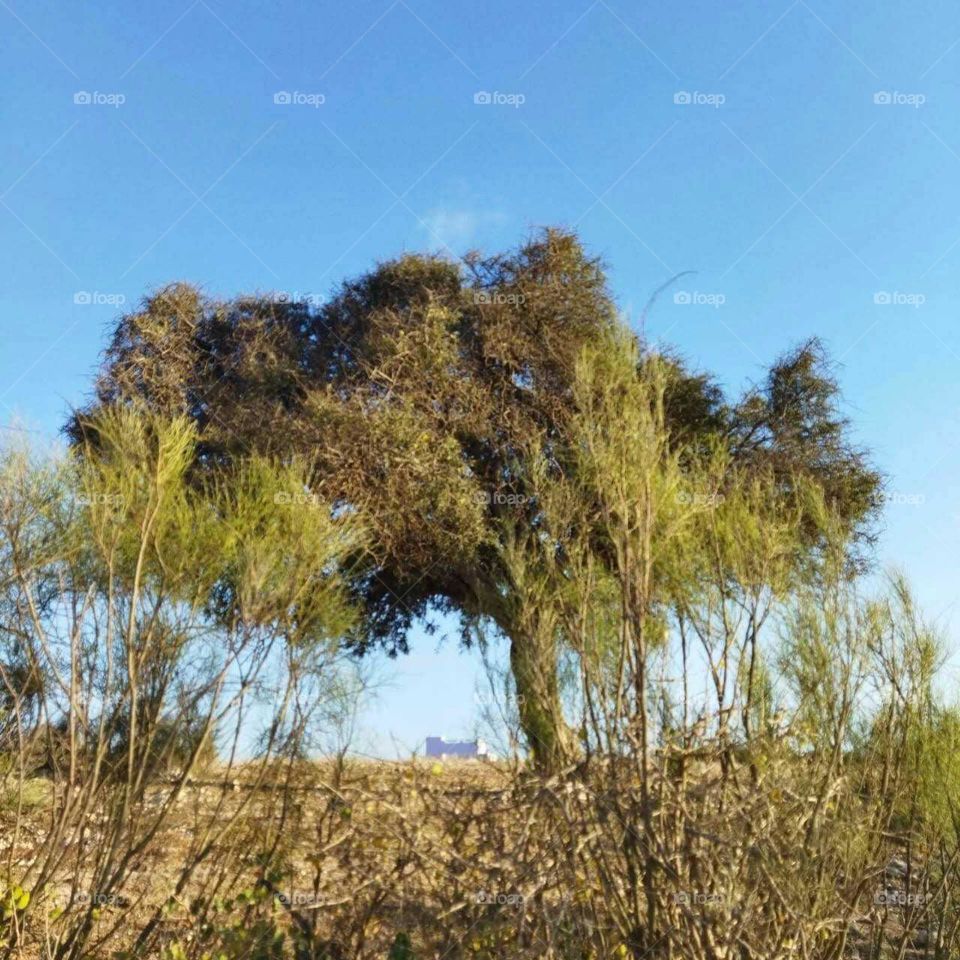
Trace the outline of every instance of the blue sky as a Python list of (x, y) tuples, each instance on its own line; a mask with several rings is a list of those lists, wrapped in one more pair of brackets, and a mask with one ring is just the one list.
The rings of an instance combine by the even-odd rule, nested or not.
[[(960, 288), (960, 14), (948, 2), (892, 3), (861, 0), (629, 4), (619, 0), (445, 4), (430, 0), (355, 0), (348, 4), (203, 0), (137, 4), (0, 0), (0, 52), (4, 62), (0, 155), (0, 251), (6, 268), (0, 298), (0, 423), (18, 422), (48, 439), (86, 393), (112, 319), (150, 289), (177, 278), (200, 282), (211, 294), (277, 290), (324, 296), (337, 280), (405, 250), (452, 251), (510, 247), (538, 225), (576, 226), (589, 248), (604, 257), (621, 307), (635, 319), (652, 291), (676, 272), (695, 270), (656, 304), (645, 329), (738, 390), (781, 352), (812, 334), (822, 336), (839, 362), (849, 414), (892, 482), (880, 559), (906, 569), (929, 613), (948, 629), (957, 622), (955, 560), (959, 536)], [(376, 744), (414, 744), (429, 733), (467, 734), (475, 716), (475, 658), (419, 637), (412, 657), (383, 668), (396, 681), (364, 718)]]

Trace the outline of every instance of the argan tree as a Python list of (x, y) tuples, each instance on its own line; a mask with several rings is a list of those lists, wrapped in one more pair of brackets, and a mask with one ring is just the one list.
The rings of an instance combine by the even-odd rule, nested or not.
[[(438, 257), (410, 255), (380, 264), (368, 274), (346, 283), (322, 307), (263, 295), (215, 302), (184, 283), (164, 288), (119, 321), (108, 349), (94, 402), (68, 426), (74, 442), (97, 446), (82, 424), (98, 406), (138, 401), (168, 416), (186, 415), (197, 425), (196, 475), (236, 463), (249, 454), (303, 458), (310, 464), (309, 487), (340, 509), (362, 513), (373, 543), (370, 559), (354, 564), (351, 591), (363, 612), (350, 641), (359, 654), (379, 644), (393, 653), (406, 651), (410, 626), (434, 610), (459, 614), (465, 639), (479, 622), (493, 623), (508, 639), (521, 724), (536, 763), (543, 769), (556, 769), (574, 750), (564, 717), (556, 668), (562, 634), (525, 605), (502, 557), (506, 529), (536, 530), (541, 514), (527, 459), (533, 447), (562, 475), (574, 462), (570, 425), (579, 405), (572, 386), (582, 350), (603, 341), (619, 321), (603, 269), (570, 233), (548, 229), (516, 251), (488, 258), (470, 254), (461, 265)], [(711, 378), (690, 372), (678, 358), (665, 362), (664, 406), (671, 444), (702, 452), (720, 446), (745, 469), (771, 476), (785, 491), (803, 477), (818, 485), (853, 544), (866, 538), (878, 501), (879, 477), (850, 442), (836, 403), (836, 385), (819, 345), (810, 342), (774, 366), (764, 382), (740, 401), (727, 401)], [(819, 526), (807, 523), (807, 549), (822, 547)]]

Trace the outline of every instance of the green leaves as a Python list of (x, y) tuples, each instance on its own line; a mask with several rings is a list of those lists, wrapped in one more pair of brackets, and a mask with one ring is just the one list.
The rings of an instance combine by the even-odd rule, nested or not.
[(329, 506), (308, 490), (308, 469), (297, 461), (278, 465), (254, 456), (208, 486), (208, 496), (218, 520), (219, 554), (223, 566), (222, 581), (242, 622), (253, 624), (278, 623), (293, 643), (339, 637), (353, 624), (353, 613), (347, 600), (341, 566), (345, 557), (355, 557), (363, 546), (364, 532), (359, 519), (349, 511), (334, 519)]
[(31, 900), (31, 893), (18, 885), (11, 885), (0, 897), (0, 915), (5, 919), (9, 919), (19, 912), (25, 911), (29, 905)]
[(197, 479), (191, 472), (198, 456), (196, 426), (184, 417), (169, 418), (138, 405), (104, 407), (84, 425), (88, 437), (96, 437), (80, 448), (77, 469), (78, 501), (83, 507), (78, 521), (95, 547), (90, 559), (102, 578), (118, 577), (126, 588), (173, 596), (196, 609), (210, 607), (250, 625), (278, 624), (292, 642), (341, 636), (349, 627), (354, 617), (347, 601), (340, 566), (345, 557), (359, 554), (364, 534), (357, 517), (347, 512), (333, 518), (330, 506), (309, 492), (309, 468), (294, 459), (282, 463), (255, 456)]
[(387, 960), (416, 960), (416, 956), (411, 944), (410, 938), (408, 934), (401, 931), (396, 936), (388, 954)]

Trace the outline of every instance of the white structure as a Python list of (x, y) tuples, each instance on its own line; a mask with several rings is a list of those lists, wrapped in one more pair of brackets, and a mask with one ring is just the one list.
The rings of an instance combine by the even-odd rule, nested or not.
[(428, 736), (426, 740), (425, 753), (426, 757), (442, 759), (447, 758), (486, 759), (490, 756), (487, 744), (483, 740), (465, 741), (448, 741), (441, 737)]

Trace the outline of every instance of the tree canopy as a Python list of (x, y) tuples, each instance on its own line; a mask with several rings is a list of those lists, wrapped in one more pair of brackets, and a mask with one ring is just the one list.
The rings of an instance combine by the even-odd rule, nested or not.
[[(101, 407), (134, 403), (194, 421), (197, 437), (195, 476), (233, 466), (250, 454), (306, 462), (308, 488), (340, 511), (357, 511), (370, 533), (370, 547), (351, 564), (350, 590), (362, 617), (348, 641), (360, 652), (381, 644), (393, 653), (405, 651), (410, 624), (434, 610), (459, 613), (466, 631), (479, 620), (492, 620), (510, 640), (518, 693), (525, 674), (541, 677), (525, 697), (527, 713), (545, 701), (554, 726), (560, 723), (552, 652), (534, 666), (523, 660), (532, 642), (516, 620), (510, 571), (503, 558), (505, 531), (519, 524), (535, 530), (543, 514), (529, 465), (532, 450), (557, 477), (577, 468), (573, 423), (585, 401), (576, 381), (583, 352), (607, 341), (622, 325), (602, 264), (571, 233), (551, 228), (514, 250), (489, 257), (471, 253), (462, 263), (415, 253), (385, 262), (343, 285), (321, 306), (262, 294), (215, 300), (189, 284), (173, 284), (146, 298), (138, 310), (118, 320), (90, 406), (74, 415), (67, 429), (75, 442), (97, 447), (93, 418)], [(690, 463), (719, 448), (741, 474), (762, 476), (788, 496), (800, 483), (814, 484), (842, 533), (850, 562), (862, 564), (880, 502), (881, 477), (853, 442), (838, 403), (838, 385), (823, 346), (813, 339), (785, 355), (746, 396), (728, 398), (711, 375), (692, 370), (677, 356), (661, 357), (666, 442)], [(823, 546), (823, 520), (812, 513), (801, 524), (807, 551)], [(639, 378), (652, 353), (639, 342), (634, 367)], [(535, 718), (526, 715), (523, 726), (536, 752)]]

